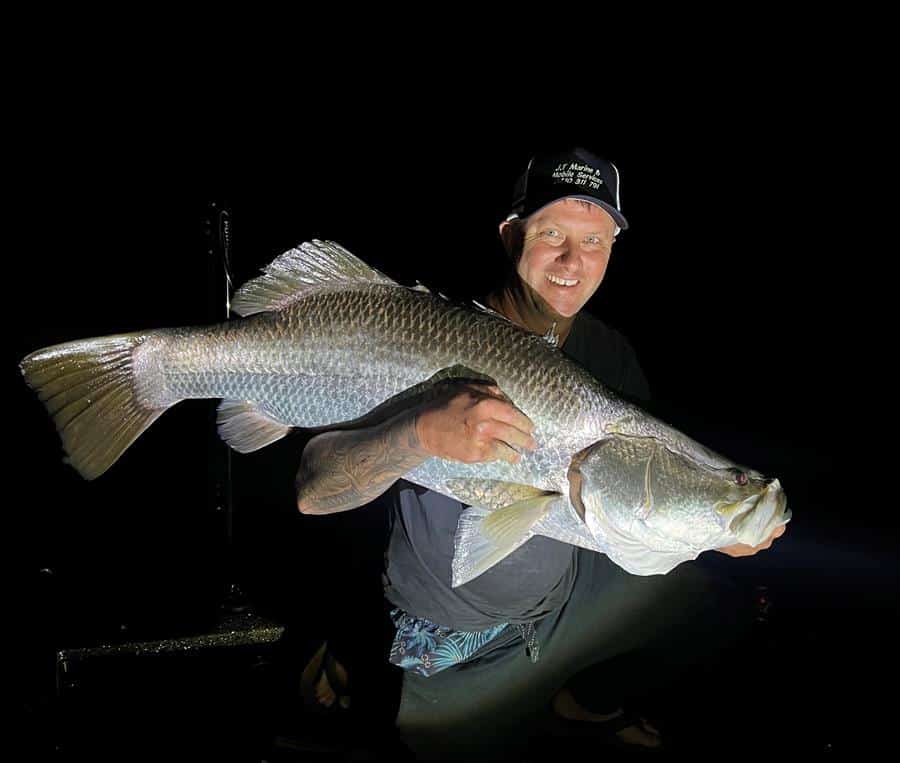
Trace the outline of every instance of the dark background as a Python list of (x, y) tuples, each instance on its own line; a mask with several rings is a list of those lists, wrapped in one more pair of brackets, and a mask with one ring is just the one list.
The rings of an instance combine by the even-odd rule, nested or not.
[(808, 123), (776, 108), (763, 115), (748, 107), (686, 116), (661, 103), (635, 124), (617, 122), (601, 109), (535, 124), (521, 106), (501, 118), (461, 104), (395, 113), (391, 99), (339, 112), (309, 107), (257, 109), (235, 126), (217, 101), (186, 97), (164, 113), (134, 98), (109, 108), (101, 95), (61, 89), (56, 93), (66, 129), (48, 119), (35, 123), (35, 140), (22, 145), (16, 211), (24, 235), (7, 265), (7, 404), (12, 414), (6, 477), (13, 487), (6, 537), (14, 561), (28, 694), (49, 692), (46, 656), (58, 648), (201, 631), (215, 620), (226, 582), (240, 581), (254, 608), (279, 620), (321, 599), (331, 580), (354, 575), (354, 561), (343, 554), (342, 533), (357, 533), (356, 544), (372, 529), (361, 517), (302, 517), (292, 508), (292, 479), (304, 440), (296, 437), (251, 456), (234, 455), (235, 565), (228, 564), (220, 482), (224, 448), (215, 436), (213, 401), (188, 401), (167, 412), (98, 480), (88, 483), (65, 464), (53, 425), (15, 367), (24, 354), (57, 342), (126, 331), (214, 322), (224, 314), (222, 264), (204, 232), (212, 201), (231, 211), (234, 286), (242, 284), (283, 251), (313, 237), (333, 239), (390, 276), (461, 296), (477, 294), (503, 261), (496, 225), (506, 214), (513, 181), (535, 148), (578, 142), (614, 160), (622, 173), (621, 200), (632, 228), (620, 236), (605, 281), (587, 308), (629, 336), (650, 381), (660, 411), (680, 429), (730, 457), (782, 480), (794, 517), (785, 536), (769, 551), (744, 560), (708, 553), (701, 560), (753, 586), (769, 585), (780, 618), (792, 624), (793, 639), (771, 670), (788, 687), (798, 660), (817, 676), (832, 708), (861, 695), (889, 665), (897, 571), (892, 501), (870, 499), (851, 460), (863, 445), (855, 440), (858, 418), (871, 401), (858, 383), (859, 344), (849, 321), (848, 239), (854, 228), (836, 201), (834, 165), (809, 144)]

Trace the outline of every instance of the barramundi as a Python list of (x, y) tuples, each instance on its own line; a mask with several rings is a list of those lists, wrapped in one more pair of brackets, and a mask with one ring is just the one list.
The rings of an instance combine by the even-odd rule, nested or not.
[(315, 240), (285, 252), (236, 293), (231, 307), (240, 318), (209, 326), (147, 330), (67, 342), (35, 351), (21, 361), (20, 369), (55, 421), (69, 463), (87, 480), (100, 477), (163, 412), (184, 399), (219, 398), (218, 427), (223, 440), (240, 453), (255, 451), (282, 438), (294, 428), (315, 429), (360, 426), (451, 379), (493, 382), (535, 425), (536, 451), (522, 451), (518, 462), (463, 463), (432, 457), (405, 475), (408, 480), (466, 503), (456, 531), (452, 586), (458, 586), (481, 574), (537, 534), (603, 553), (632, 575), (664, 574), (704, 551), (738, 543), (757, 546), (791, 518), (780, 482), (732, 462), (614, 393), (551, 343), (480, 304), (454, 302), (423, 288), (398, 284), (334, 243)]

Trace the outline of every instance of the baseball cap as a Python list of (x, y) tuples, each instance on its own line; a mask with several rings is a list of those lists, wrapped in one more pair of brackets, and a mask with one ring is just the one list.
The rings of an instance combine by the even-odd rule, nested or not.
[(510, 219), (517, 217), (525, 218), (554, 202), (564, 198), (580, 199), (598, 205), (608, 212), (620, 229), (627, 229), (629, 224), (621, 212), (618, 171), (613, 163), (583, 148), (576, 147), (568, 150), (536, 153), (531, 159), (526, 170), (519, 178), (515, 186)]

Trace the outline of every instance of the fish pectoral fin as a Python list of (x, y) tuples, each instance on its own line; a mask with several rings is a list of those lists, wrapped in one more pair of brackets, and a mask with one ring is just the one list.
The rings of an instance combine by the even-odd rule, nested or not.
[(512, 544), (530, 531), (531, 527), (545, 515), (550, 505), (560, 494), (551, 493), (523, 500), (495, 511), (483, 520), (481, 527), (482, 535), (499, 547), (505, 547)]
[(221, 438), (233, 449), (242, 453), (249, 453), (267, 446), (286, 436), (292, 428), (263, 411), (257, 404), (247, 401), (222, 400), (218, 408), (217, 417), (218, 431)]
[(455, 550), (452, 566), (452, 588), (462, 585), (477, 577), (499, 562), (532, 537), (531, 527), (546, 515), (553, 503), (561, 497), (559, 493), (545, 493), (539, 496), (526, 499), (486, 514), (480, 509), (467, 509), (460, 517), (455, 538)]

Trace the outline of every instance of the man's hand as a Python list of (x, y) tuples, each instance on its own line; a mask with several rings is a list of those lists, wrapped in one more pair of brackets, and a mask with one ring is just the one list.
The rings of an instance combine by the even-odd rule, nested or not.
[(517, 463), (521, 457), (517, 450), (536, 450), (537, 444), (531, 435), (535, 427), (532, 421), (513, 405), (497, 386), (472, 382), (450, 384), (422, 408), (416, 420), (416, 430), (421, 446), (432, 456), (468, 463), (504, 460), (510, 463)]
[(756, 546), (751, 546), (743, 544), (737, 544), (716, 549), (718, 551), (733, 557), (742, 557), (751, 556), (763, 550), (770, 548), (774, 541), (784, 533), (786, 529), (786, 525), (782, 525), (775, 529), (768, 539), (761, 544)]

